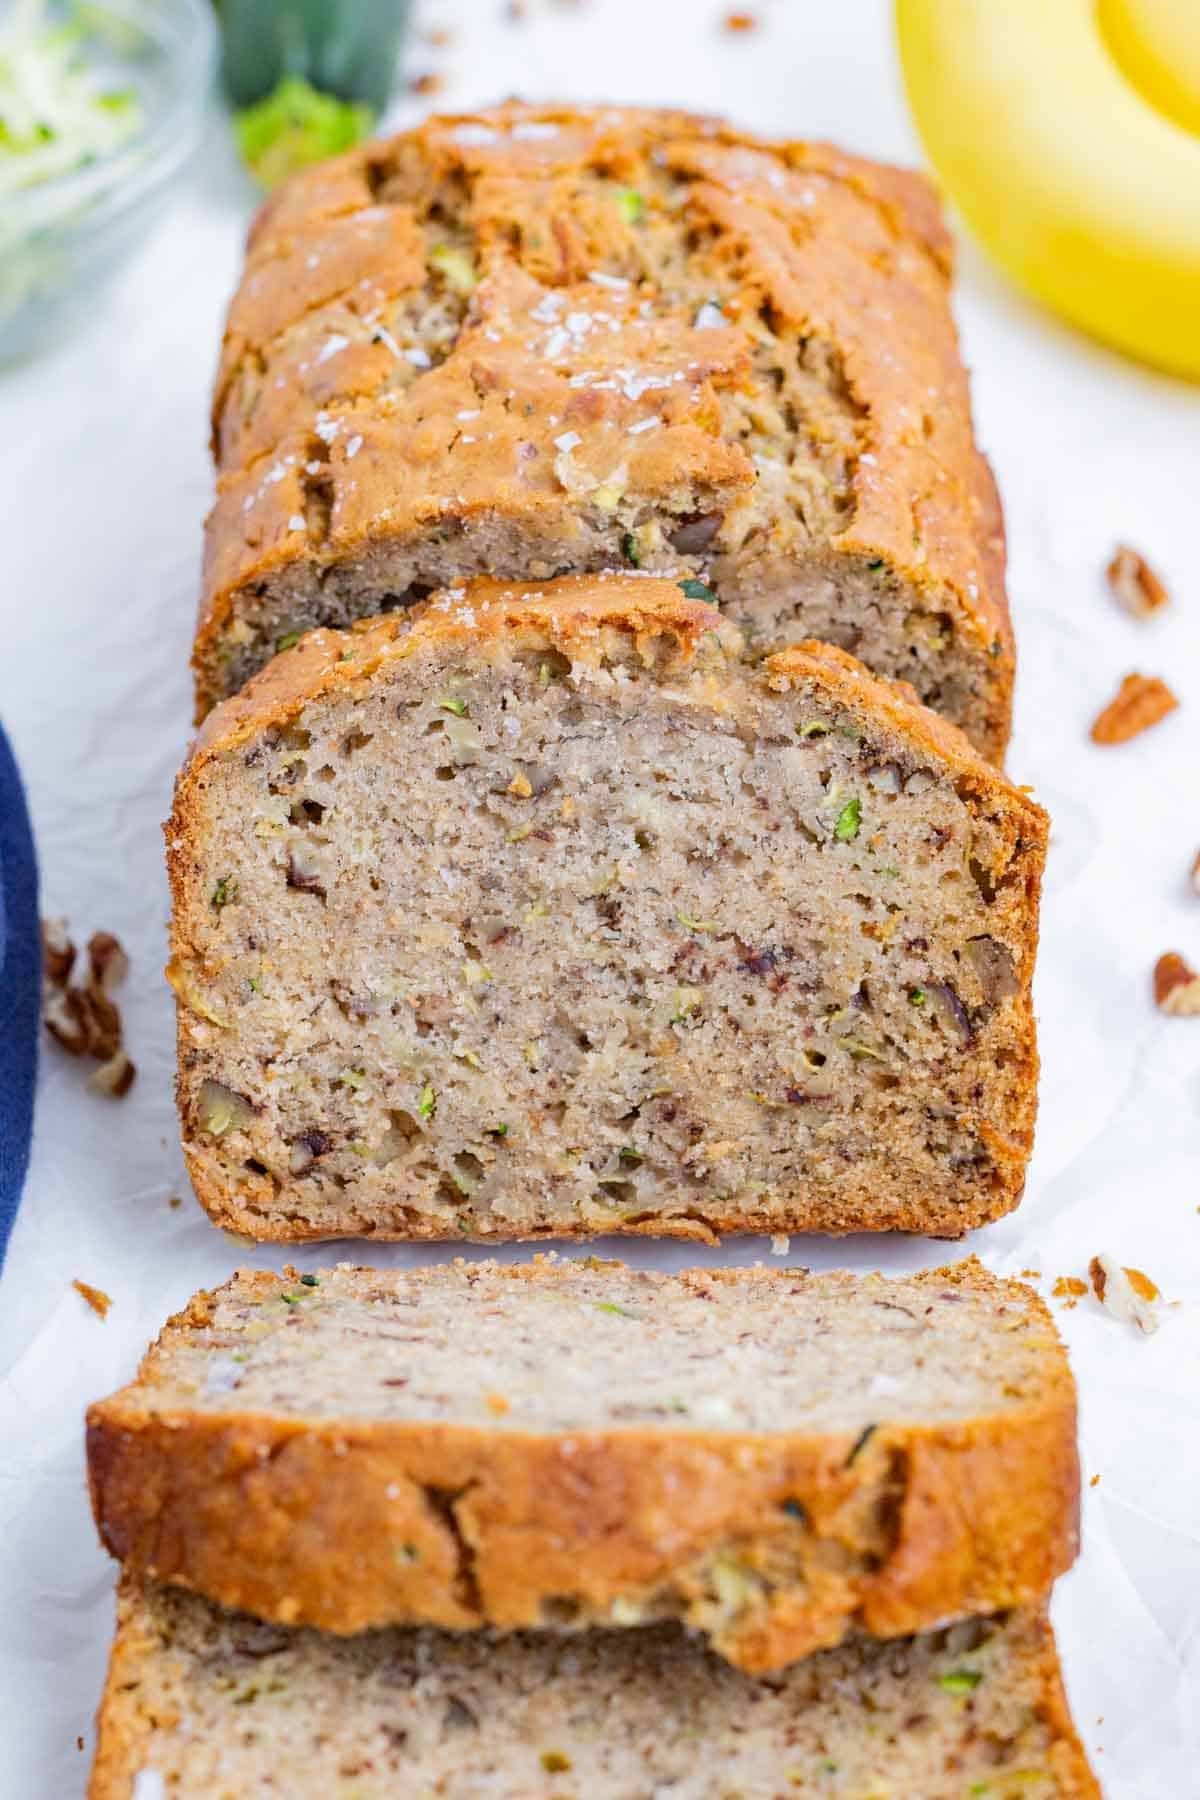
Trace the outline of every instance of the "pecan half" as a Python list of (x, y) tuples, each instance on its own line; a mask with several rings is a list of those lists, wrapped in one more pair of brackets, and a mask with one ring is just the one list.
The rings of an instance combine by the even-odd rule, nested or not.
[(1155, 1002), (1159, 1009), (1173, 1016), (1200, 1016), (1200, 976), (1176, 951), (1161, 955), (1155, 966), (1153, 980)]
[(1126, 742), (1159, 722), (1178, 706), (1178, 701), (1167, 685), (1158, 677), (1147, 677), (1135, 672), (1124, 677), (1117, 693), (1094, 721), (1090, 734), (1092, 741), (1102, 746)]
[(1125, 610), (1135, 617), (1147, 617), (1158, 611), (1168, 603), (1169, 595), (1167, 589), (1140, 553), (1127, 545), (1118, 545), (1106, 571), (1111, 590)]

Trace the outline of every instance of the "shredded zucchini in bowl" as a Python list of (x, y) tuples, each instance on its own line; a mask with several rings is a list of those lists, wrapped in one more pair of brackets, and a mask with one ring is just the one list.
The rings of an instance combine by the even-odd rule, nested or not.
[(76, 172), (119, 149), (135, 135), (142, 121), (142, 110), (134, 90), (111, 79), (112, 73), (90, 57), (83, 13), (61, 24), (50, 17), (44, 0), (17, 0), (0, 25), (0, 200)]

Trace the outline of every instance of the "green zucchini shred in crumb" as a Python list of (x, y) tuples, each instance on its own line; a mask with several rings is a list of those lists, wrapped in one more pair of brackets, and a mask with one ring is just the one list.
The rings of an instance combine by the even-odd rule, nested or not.
[(543, 662), (539, 665), (538, 678), (538, 684), (539, 688), (544, 689), (548, 687), (551, 679), (551, 675), (550, 664)]
[(304, 1273), (299, 1276), (300, 1284), (306, 1287), (313, 1288), (320, 1286), (319, 1277), (314, 1274), (308, 1273)]
[(715, 591), (703, 582), (695, 578), (688, 578), (677, 582), (678, 586), (685, 596), (691, 599), (703, 601), (714, 605), (718, 604), (718, 597)]
[(622, 553), (628, 563), (635, 567), (641, 567), (641, 557), (635, 534), (631, 531), (624, 533), (622, 540)]
[(365, 1079), (365, 1070), (347, 1068), (340, 1073), (336, 1080), (338, 1084), (356, 1090), (361, 1089)]
[(426, 1085), (421, 1092), (418, 1105), (418, 1115), (425, 1120), (432, 1119), (436, 1110), (437, 1100), (434, 1088), (430, 1085)]
[(701, 934), (715, 932), (718, 928), (715, 921), (705, 920), (677, 911), (676, 915), (678, 922), (688, 930)]
[(464, 250), (444, 243), (436, 246), (429, 252), (428, 264), (440, 274), (448, 287), (462, 298), (469, 297), (478, 284), (478, 276), (473, 262)]
[(506, 1138), (509, 1132), (509, 1126), (505, 1121), (494, 1126), (487, 1128), (487, 1135), (503, 1139)]
[(883, 559), (873, 559), (868, 564), (868, 569), (872, 572), (877, 572), (881, 570), (885, 567), (885, 563)]
[(979, 1686), (983, 1679), (983, 1671), (964, 1667), (944, 1674), (938, 1677), (938, 1685), (945, 1692), (955, 1695), (969, 1694)]
[(908, 996), (909, 1003), (914, 1006), (924, 1006), (926, 999), (926, 994), (924, 989), (919, 987), (914, 987), (909, 991)]
[(283, 635), (276, 642), (276, 649), (277, 653), (285, 651), (295, 646), (299, 642), (300, 632), (293, 631)]
[(303, 1296), (284, 1292), (279, 1296), (282, 1303), (289, 1306), (293, 1306), (301, 1303)]
[(637, 1320), (637, 1315), (612, 1302), (599, 1302), (594, 1304), (595, 1310), (633, 1320)]
[(235, 114), (235, 132), (242, 159), (263, 188), (269, 189), (298, 169), (348, 149), (369, 133), (374, 122), (374, 110), (365, 104), (349, 102), (321, 92), (302, 79), (288, 75), (263, 99)]
[(644, 1159), (642, 1154), (634, 1145), (625, 1145), (618, 1151), (618, 1159), (621, 1164), (630, 1167), (636, 1167), (641, 1165)]
[(829, 734), (829, 726), (821, 721), (811, 721), (798, 728), (798, 735), (804, 739), (822, 737)]
[(853, 841), (858, 836), (861, 820), (861, 800), (855, 795), (842, 808), (835, 823), (834, 834), (836, 840), (843, 842)]
[(437, 702), (438, 706), (458, 717), (464, 717), (468, 711), (468, 703), (460, 698), (453, 696), (443, 696)]
[(635, 188), (623, 187), (616, 191), (615, 200), (618, 211), (627, 224), (636, 224), (645, 217), (645, 203), (643, 195)]
[(228, 904), (236, 901), (238, 894), (238, 881), (236, 875), (226, 875), (218, 879), (214, 887), (211, 898), (211, 905), (218, 911)]

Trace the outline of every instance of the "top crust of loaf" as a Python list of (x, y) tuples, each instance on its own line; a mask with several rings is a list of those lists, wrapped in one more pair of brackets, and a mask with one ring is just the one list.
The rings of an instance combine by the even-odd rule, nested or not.
[[(969, 396), (948, 302), (950, 243), (932, 192), (922, 176), (858, 159), (827, 145), (764, 141), (683, 112), (514, 106), (436, 119), (296, 177), (265, 205), (249, 237), (245, 275), (230, 309), (213, 402), (219, 493), (210, 521), (196, 656), (203, 706), (228, 689), (218, 662), (241, 596), (361, 557), (368, 570), (373, 550), (446, 530), (451, 546), (438, 572), (411, 576), (428, 586), (483, 569), (533, 578), (627, 562), (688, 570), (695, 550), (736, 588), (801, 554), (879, 571), (949, 621), (977, 673), (981, 746), (998, 755), (1007, 736), (1012, 670), (1001, 514), (991, 473), (973, 441)], [(620, 545), (639, 520), (686, 521), (723, 521), (697, 543), (646, 540), (631, 557)], [(782, 412), (763, 356), (800, 375), (801, 387)], [(490, 560), (454, 561), (456, 533), (489, 533)], [(662, 235), (639, 239), (641, 220), (622, 216), (621, 196)], [(800, 446), (795, 492), (788, 442)]]

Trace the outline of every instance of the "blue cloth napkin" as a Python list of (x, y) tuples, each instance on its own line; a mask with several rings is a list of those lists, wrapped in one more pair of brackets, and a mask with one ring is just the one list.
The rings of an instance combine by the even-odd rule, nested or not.
[(29, 1162), (40, 1017), (41, 950), (37, 872), (32, 834), (22, 784), (7, 738), (0, 727), (0, 1266), (3, 1260)]

